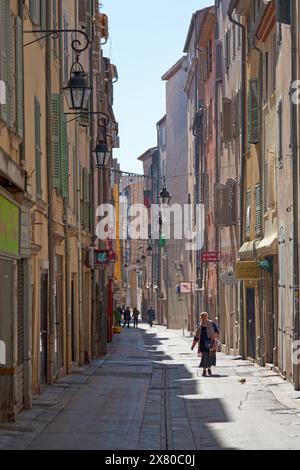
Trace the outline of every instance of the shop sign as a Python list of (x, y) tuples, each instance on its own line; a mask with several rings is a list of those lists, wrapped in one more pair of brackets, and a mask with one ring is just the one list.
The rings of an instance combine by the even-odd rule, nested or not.
[(0, 194), (0, 252), (17, 256), (19, 255), (19, 230), (20, 224), (19, 220), (20, 216), (20, 211), (18, 207), (14, 204), (9, 201)]
[(215, 263), (220, 262), (221, 258), (221, 253), (219, 252), (203, 252), (202, 255), (202, 262), (205, 263)]
[(237, 261), (235, 264), (235, 275), (236, 279), (247, 280), (255, 279), (259, 279), (260, 277), (260, 270), (257, 262), (255, 261)]

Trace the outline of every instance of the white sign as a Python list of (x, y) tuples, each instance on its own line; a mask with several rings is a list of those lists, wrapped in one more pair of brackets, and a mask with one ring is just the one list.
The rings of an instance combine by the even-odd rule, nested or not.
[(5, 105), (6, 103), (6, 85), (4, 81), (2, 80), (0, 80), (0, 105)]
[(192, 291), (192, 283), (190, 282), (181, 282), (180, 285), (180, 294), (190, 294)]
[(6, 346), (4, 341), (0, 340), (0, 365), (5, 365), (6, 363)]
[(231, 271), (224, 273), (220, 275), (221, 282), (222, 282), (227, 285), (236, 285), (240, 282), (236, 279), (235, 274), (235, 273)]

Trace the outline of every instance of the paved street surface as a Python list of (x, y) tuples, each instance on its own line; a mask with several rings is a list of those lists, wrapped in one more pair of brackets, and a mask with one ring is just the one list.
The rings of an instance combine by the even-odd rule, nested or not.
[(71, 449), (138, 450), (255, 449), (300, 449), (300, 392), (293, 391), (293, 387), (268, 368), (260, 368), (250, 362), (219, 354), (217, 368), (213, 377), (202, 378), (196, 353), (190, 350), (192, 339), (179, 331), (168, 330), (156, 325), (152, 328), (143, 324), (139, 330), (125, 329), (119, 336), (115, 336), (106, 358), (81, 369), (75, 369), (73, 374), (62, 378), (53, 386), (47, 388), (41, 396), (35, 399), (33, 409), (20, 413), (17, 423), (9, 425), (0, 425), (0, 449)]

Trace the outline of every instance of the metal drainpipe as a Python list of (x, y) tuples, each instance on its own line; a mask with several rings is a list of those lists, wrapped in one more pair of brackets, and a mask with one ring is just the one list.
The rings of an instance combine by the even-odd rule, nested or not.
[[(46, 64), (46, 127), (48, 131), (46, 134), (47, 160), (47, 178), (48, 200), (48, 246), (49, 268), (49, 336), (49, 351), (48, 374), (48, 382), (50, 385), (54, 383), (55, 361), (55, 329), (56, 307), (56, 299), (55, 292), (56, 288), (55, 281), (55, 253), (54, 230), (53, 212), (54, 208), (53, 201), (52, 170), (52, 150), (51, 135), (52, 131), (51, 124), (51, 94), (52, 90), (51, 83), (52, 78), (51, 67), (51, 60), (52, 56), (51, 45), (52, 38), (50, 36), (46, 38), (46, 56), (45, 58)], [(46, 19), (47, 29), (51, 29), (51, 2), (46, 2)]]
[[(292, 105), (292, 121), (291, 125), (292, 141), (293, 165), (293, 206), (294, 234), (293, 232), (294, 242), (293, 246), (294, 252), (293, 258), (294, 262), (293, 270), (294, 280), (294, 341), (299, 341), (299, 276), (298, 243), (299, 215), (298, 208), (299, 204), (298, 199), (298, 173), (299, 169), (298, 158), (298, 137), (297, 128), (298, 114), (296, 105)], [(292, 83), (297, 80), (297, 67), (298, 63), (297, 50), (297, 10), (295, 1), (291, 1), (291, 38), (292, 42), (291, 53), (292, 75)], [(299, 365), (295, 363), (293, 367), (294, 383), (295, 391), (300, 389)]]
[[(65, 245), (65, 302), (67, 315), (66, 316), (66, 371), (69, 375), (71, 371), (71, 358), (72, 360), (71, 351), (71, 305), (70, 270), (71, 272), (70, 263), (70, 241), (68, 225), (68, 202), (66, 198), (63, 198), (63, 221), (64, 225)], [(63, 29), (62, 22), (62, 16), (63, 11), (62, 6), (62, 2), (63, 1), (59, 0), (59, 29)], [(63, 57), (63, 35), (59, 35), (59, 47), (60, 57)], [(60, 77), (60, 83), (63, 83), (63, 69), (64, 68), (60, 67), (59, 75)]]
[[(241, 148), (242, 152), (241, 165), (240, 190), (240, 246), (242, 246), (244, 241), (243, 232), (244, 210), (244, 192), (245, 186), (244, 175), (246, 155), (246, 29), (244, 25), (233, 18), (233, 10), (228, 12), (228, 17), (230, 21), (242, 30), (242, 78), (241, 76), (242, 87), (241, 91), (242, 93), (241, 114), (244, 118), (242, 121), (242, 137)], [(240, 353), (243, 358), (245, 357), (245, 340), (244, 307), (244, 284), (242, 280), (240, 283)]]
[[(219, 183), (220, 179), (220, 173), (219, 162), (220, 158), (219, 125), (219, 85), (216, 81), (216, 68), (215, 71), (215, 104), (214, 108), (215, 116), (215, 163), (216, 166), (215, 171), (215, 184)], [(220, 264), (216, 263), (217, 289), (217, 294), (216, 317), (215, 319), (219, 325), (220, 323)], [(221, 240), (219, 227), (217, 225), (215, 228), (216, 251), (220, 252), (220, 244)], [(215, 48), (218, 38), (219, 40), (219, 30), (218, 23), (216, 20), (215, 29)], [(218, 0), (215, 0), (215, 15), (217, 20)]]
[[(260, 338), (259, 349), (260, 366), (264, 367), (265, 363), (264, 336), (264, 324), (265, 320), (263, 308), (263, 291), (262, 270), (260, 270), (259, 293), (260, 320)], [(263, 199), (264, 191), (264, 165), (262, 162), (262, 156), (265, 154), (262, 150), (264, 141), (262, 131), (260, 131), (259, 142), (259, 159), (258, 157), (260, 174), (261, 186), (260, 201), (261, 213), (260, 220), (261, 228), (261, 235), (260, 239), (261, 241), (264, 235), (263, 229), (264, 229), (263, 207), (264, 197)], [(262, 100), (263, 90), (262, 72), (263, 70), (263, 51), (254, 43), (254, 49), (258, 52), (260, 57), (259, 74), (259, 79), (260, 97)], [(260, 124), (262, 124), (262, 106), (260, 109)]]

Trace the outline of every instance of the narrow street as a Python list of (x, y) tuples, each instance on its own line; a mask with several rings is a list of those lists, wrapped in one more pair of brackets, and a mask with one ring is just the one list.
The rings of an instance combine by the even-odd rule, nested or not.
[(300, 449), (300, 392), (293, 392), (293, 387), (269, 369), (260, 367), (250, 362), (219, 354), (217, 368), (213, 377), (202, 378), (196, 354), (190, 350), (191, 338), (183, 335), (182, 331), (168, 330), (156, 325), (151, 330), (145, 323), (137, 330), (132, 328), (123, 330), (120, 336), (115, 336), (106, 358), (81, 369), (75, 369), (70, 376), (61, 378), (54, 386), (48, 386), (42, 395), (36, 399), (32, 410), (20, 412), (16, 424), (0, 425), (0, 449), (20, 449), (159, 450), (240, 449)]

